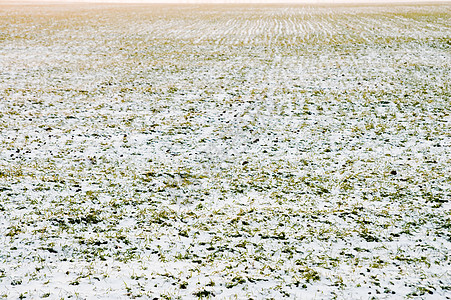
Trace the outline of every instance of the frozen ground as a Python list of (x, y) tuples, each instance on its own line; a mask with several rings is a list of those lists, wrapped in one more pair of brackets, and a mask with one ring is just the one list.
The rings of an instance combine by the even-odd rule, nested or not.
[(0, 6), (0, 295), (5, 298), (104, 299), (143, 297), (153, 299), (229, 298), (248, 299), (290, 298), (303, 299), (400, 299), (404, 298), (449, 299), (451, 294), (450, 254), (451, 244), (451, 115), (451, 5), (366, 7), (244, 6)]

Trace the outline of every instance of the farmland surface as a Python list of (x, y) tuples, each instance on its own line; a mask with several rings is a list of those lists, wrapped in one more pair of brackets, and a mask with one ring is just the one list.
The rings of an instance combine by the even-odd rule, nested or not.
[(449, 299), (451, 294), (451, 85), (451, 4), (433, 5), (374, 6), (143, 5), (0, 5), (0, 296), (9, 299), (25, 298), (120, 299), (136, 298), (181, 299), (201, 298), (276, 299), (402, 299), (406, 298)]

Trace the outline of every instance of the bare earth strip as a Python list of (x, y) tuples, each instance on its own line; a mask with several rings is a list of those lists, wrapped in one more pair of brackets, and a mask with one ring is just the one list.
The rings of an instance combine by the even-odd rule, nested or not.
[(256, 5), (104, 5), (0, 5), (0, 296), (9, 299), (63, 298), (98, 299), (136, 298), (183, 299), (206, 297), (250, 299), (289, 298), (304, 299), (400, 299), (419, 296), (425, 299), (450, 299), (451, 290), (450, 257), (451, 241), (451, 85), (451, 5), (332, 6)]

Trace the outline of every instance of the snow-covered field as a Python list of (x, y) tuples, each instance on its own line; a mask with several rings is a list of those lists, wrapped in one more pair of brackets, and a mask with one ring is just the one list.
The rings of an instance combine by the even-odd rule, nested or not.
[(451, 84), (451, 4), (413, 6), (219, 6), (121, 5), (0, 6), (0, 294), (3, 298), (96, 299), (136, 298), (301, 299), (401, 299), (406, 298), (451, 299)]

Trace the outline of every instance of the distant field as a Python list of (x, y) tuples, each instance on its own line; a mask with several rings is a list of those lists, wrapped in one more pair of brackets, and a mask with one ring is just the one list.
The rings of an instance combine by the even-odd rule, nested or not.
[(169, 4), (169, 3), (192, 4), (241, 4), (245, 3), (264, 4), (343, 4), (371, 4), (369, 3), (378, 4), (399, 4), (403, 3), (416, 4), (426, 3), (433, 4), (450, 4), (451, 0), (398, 0), (394, 1), (386, 0), (0, 0), (0, 3), (20, 4), (39, 3), (45, 4), (46, 3), (106, 3), (129, 4), (138, 4), (161, 3)]
[(127, 5), (0, 6), (0, 294), (3, 298), (96, 299), (136, 298), (181, 299), (201, 298), (236, 299), (357, 299), (450, 298), (451, 201), (451, 4), (435, 5), (378, 6), (200, 5), (191, 6)]

